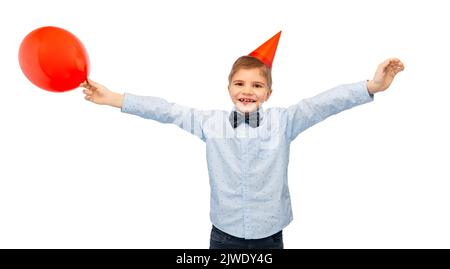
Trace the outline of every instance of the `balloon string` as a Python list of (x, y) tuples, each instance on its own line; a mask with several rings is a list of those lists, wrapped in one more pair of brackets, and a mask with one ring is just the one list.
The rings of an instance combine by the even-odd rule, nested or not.
[(92, 86), (89, 82), (87, 76), (86, 78), (86, 84), (87, 84), (89, 89), (93, 87)]

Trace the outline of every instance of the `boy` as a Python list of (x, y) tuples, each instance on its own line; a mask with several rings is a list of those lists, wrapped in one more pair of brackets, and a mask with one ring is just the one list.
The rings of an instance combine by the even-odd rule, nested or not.
[(95, 82), (83, 83), (85, 99), (98, 104), (104, 104), (120, 108), (122, 112), (136, 115), (161, 122), (175, 124), (206, 142), (207, 159), (211, 190), (210, 203), (211, 208), (210, 215), (213, 224), (210, 240), (210, 248), (218, 249), (233, 248), (283, 248), (282, 229), (292, 221), (292, 214), (287, 177), (290, 143), (303, 131), (330, 116), (359, 105), (372, 101), (374, 93), (386, 90), (392, 82), (396, 74), (404, 69), (402, 62), (394, 58), (386, 60), (379, 65), (373, 80), (338, 86), (314, 97), (303, 100), (287, 108), (271, 108), (263, 111), (262, 104), (271, 97), (272, 89), (271, 67), (281, 31), (247, 56), (242, 56), (234, 63), (229, 76), (228, 90), (234, 106), (231, 112), (214, 110), (210, 111), (202, 111), (170, 103), (161, 98), (138, 96), (126, 93), (118, 94)]

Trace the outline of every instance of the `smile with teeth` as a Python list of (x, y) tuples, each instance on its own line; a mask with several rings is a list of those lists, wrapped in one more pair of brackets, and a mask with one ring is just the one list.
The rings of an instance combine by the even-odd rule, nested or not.
[(242, 98), (238, 99), (241, 103), (246, 104), (252, 103), (256, 102), (256, 100), (245, 98)]

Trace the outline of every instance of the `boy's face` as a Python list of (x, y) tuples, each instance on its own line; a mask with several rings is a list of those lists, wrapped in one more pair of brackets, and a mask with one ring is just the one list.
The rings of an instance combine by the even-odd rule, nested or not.
[(255, 111), (270, 97), (272, 90), (268, 88), (266, 79), (261, 75), (259, 68), (252, 68), (250, 69), (240, 69), (234, 74), (228, 87), (230, 96), (232, 100), (236, 107), (236, 110), (242, 113), (251, 112)]

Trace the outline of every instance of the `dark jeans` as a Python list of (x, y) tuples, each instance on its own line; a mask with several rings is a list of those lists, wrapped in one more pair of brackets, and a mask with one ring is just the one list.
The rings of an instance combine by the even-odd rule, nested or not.
[(282, 231), (268, 237), (259, 239), (246, 239), (233, 236), (226, 233), (213, 226), (212, 228), (210, 240), (210, 249), (283, 249), (283, 244)]

